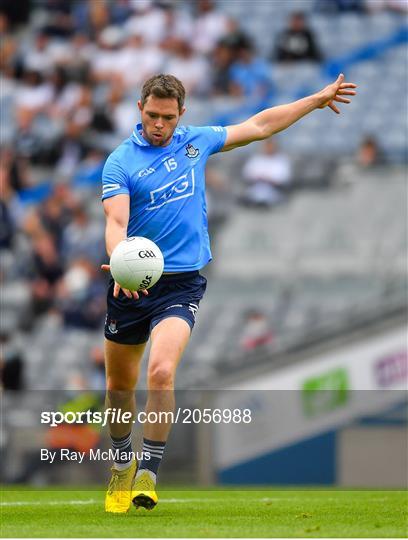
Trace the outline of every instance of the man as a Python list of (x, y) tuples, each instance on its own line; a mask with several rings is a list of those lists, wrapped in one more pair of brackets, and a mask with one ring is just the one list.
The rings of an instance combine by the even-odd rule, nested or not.
[(318, 46), (313, 32), (308, 26), (306, 22), (305, 15), (301, 12), (293, 12), (290, 17), (288, 27), (279, 34), (276, 41), (275, 50), (272, 56), (279, 62), (311, 61), (318, 62), (322, 61), (322, 55)]
[(292, 183), (292, 165), (289, 156), (279, 149), (274, 139), (271, 138), (266, 140), (263, 144), (262, 152), (258, 152), (250, 156), (244, 165), (242, 175), (246, 182), (246, 188), (241, 200), (244, 205), (266, 208), (279, 204), (286, 200), (285, 189)]
[[(148, 291), (137, 292), (123, 289), (111, 280), (108, 292), (108, 310), (105, 327), (105, 347), (107, 394), (107, 406), (135, 413), (135, 392), (140, 364), (149, 336), (151, 340), (147, 379), (148, 389), (146, 412), (174, 411), (174, 383), (176, 370), (193, 328), (197, 309), (206, 287), (206, 280), (198, 273), (211, 259), (206, 214), (204, 169), (209, 155), (265, 139), (286, 128), (313, 110), (327, 106), (339, 114), (336, 103), (349, 103), (348, 95), (355, 95), (354, 84), (345, 82), (342, 73), (336, 81), (317, 93), (292, 103), (264, 110), (240, 124), (226, 127), (176, 127), (185, 110), (184, 104), (185, 92), (182, 83), (172, 75), (156, 75), (144, 84), (138, 105), (141, 115), (141, 121), (130, 136), (108, 157), (103, 174), (103, 201), (106, 218), (106, 248), (109, 256), (120, 241), (131, 236), (144, 236), (156, 242), (164, 254), (165, 265), (163, 277)], [(132, 504), (152, 509), (158, 500), (155, 488), (157, 473), (171, 426), (169, 422), (144, 423), (143, 458), (138, 465), (132, 457), (131, 424), (111, 422), (110, 429), (113, 449), (117, 451), (105, 503), (106, 512), (125, 513)], [(109, 265), (102, 265), (103, 270), (109, 271)]]

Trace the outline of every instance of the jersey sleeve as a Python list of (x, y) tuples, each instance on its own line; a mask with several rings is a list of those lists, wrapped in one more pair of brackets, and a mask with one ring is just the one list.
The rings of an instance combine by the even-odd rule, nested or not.
[(226, 128), (221, 126), (207, 126), (203, 127), (196, 128), (205, 141), (210, 155), (219, 152), (223, 147), (225, 143), (227, 134)]
[(128, 175), (116, 157), (110, 156), (107, 160), (103, 169), (102, 176), (102, 201), (110, 197), (120, 194), (129, 194), (129, 190)]

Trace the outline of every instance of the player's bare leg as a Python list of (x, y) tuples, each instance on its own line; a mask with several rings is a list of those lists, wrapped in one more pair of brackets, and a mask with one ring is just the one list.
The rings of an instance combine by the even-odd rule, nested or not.
[[(136, 345), (127, 345), (121, 344), (105, 339), (106, 395), (106, 407), (121, 408), (123, 412), (132, 412), (132, 418), (135, 413), (135, 390), (139, 376), (140, 366), (146, 344)], [(129, 429), (129, 425), (122, 423), (110, 423), (109, 427), (111, 435), (115, 437), (125, 436)]]
[[(141, 359), (146, 345), (125, 345), (116, 343), (105, 339), (106, 389), (106, 407), (121, 409), (121, 413), (128, 412), (132, 413), (132, 422), (136, 407), (134, 391), (138, 380)], [(133, 480), (137, 469), (137, 463), (133, 459), (128, 461), (119, 459), (112, 468), (112, 475), (105, 501), (105, 508), (106, 512), (121, 513), (127, 512), (131, 503), (131, 492)], [(113, 448), (125, 453), (131, 451), (131, 435), (132, 423), (117, 423), (111, 421), (109, 427)]]
[[(146, 408), (146, 412), (174, 411), (175, 404), (174, 391), (174, 386), (176, 370), (191, 334), (190, 326), (183, 319), (176, 317), (169, 317), (158, 323), (152, 332), (151, 337), (152, 344), (149, 358), (147, 380), (149, 393)], [(149, 439), (156, 440), (166, 440), (171, 428), (171, 422), (164, 423), (145, 423), (144, 428), (144, 436)]]
[[(148, 367), (148, 398), (146, 406), (146, 413), (174, 412), (175, 405), (174, 390), (175, 373), (191, 333), (190, 327), (186, 321), (177, 317), (170, 317), (161, 321), (153, 330), (151, 336), (152, 343)], [(142, 506), (151, 510), (156, 504), (158, 499), (155, 489), (157, 470), (161, 460), (167, 438), (171, 428), (171, 421), (163, 421), (154, 423), (147, 422), (144, 426), (144, 435), (143, 452), (150, 452), (150, 460), (142, 460), (137, 474), (132, 493), (132, 500), (136, 507)]]

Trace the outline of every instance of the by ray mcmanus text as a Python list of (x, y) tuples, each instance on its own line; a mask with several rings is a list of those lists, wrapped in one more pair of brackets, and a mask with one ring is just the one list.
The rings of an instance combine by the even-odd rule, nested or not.
[(90, 461), (118, 461), (123, 459), (130, 460), (134, 459), (140, 462), (143, 460), (150, 460), (151, 458), (150, 452), (124, 452), (119, 450), (107, 449), (109, 450), (94, 449), (90, 449), (87, 451), (74, 451), (68, 448), (62, 448), (55, 450), (40, 448), (40, 457), (41, 461), (45, 461), (51, 464), (60, 461), (66, 461), (82, 463), (86, 458)]

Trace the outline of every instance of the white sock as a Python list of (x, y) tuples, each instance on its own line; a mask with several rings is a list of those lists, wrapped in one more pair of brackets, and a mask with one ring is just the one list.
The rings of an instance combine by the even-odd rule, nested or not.
[(132, 462), (133, 461), (130, 461), (126, 463), (119, 463), (115, 462), (114, 464), (114, 468), (119, 471), (121, 471), (125, 470), (131, 466)]
[(155, 473), (147, 469), (140, 469), (137, 471), (136, 478), (136, 479), (140, 477), (143, 473), (147, 472), (151, 478), (154, 483), (155, 484), (156, 484), (157, 476)]

